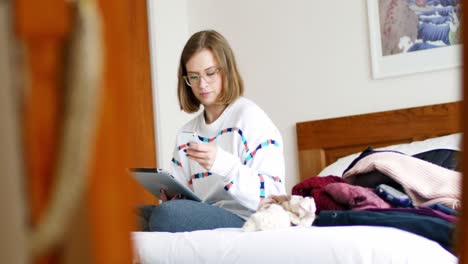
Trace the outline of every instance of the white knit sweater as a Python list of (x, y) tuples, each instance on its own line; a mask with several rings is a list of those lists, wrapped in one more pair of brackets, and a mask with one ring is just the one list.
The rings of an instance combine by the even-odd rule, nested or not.
[[(267, 115), (254, 102), (242, 97), (227, 107), (216, 121), (207, 125), (203, 113), (200, 114), (182, 127), (178, 132), (172, 163), (171, 171), (176, 178), (194, 191), (203, 201), (225, 209), (246, 219), (256, 210), (261, 199), (273, 194), (285, 194), (283, 143), (281, 135), (276, 127)], [(184, 150), (187, 142), (183, 142), (181, 131), (193, 131), (197, 133), (201, 141), (212, 144), (216, 144), (218, 148), (217, 156), (211, 170), (207, 171), (196, 162), (187, 158)]]

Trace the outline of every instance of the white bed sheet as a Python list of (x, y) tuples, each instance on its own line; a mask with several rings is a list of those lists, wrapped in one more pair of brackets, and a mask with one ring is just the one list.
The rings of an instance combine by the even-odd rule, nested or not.
[(458, 262), (457, 258), (448, 252), (435, 242), (411, 233), (397, 229), (388, 227), (358, 226), (334, 227), (294, 227), (278, 230), (255, 232), (244, 232), (239, 228), (227, 228), (179, 233), (153, 232), (133, 232), (132, 237), (135, 253), (135, 263), (271, 263), (279, 263), (350, 264), (357, 263), (361, 264), (388, 263), (397, 264), (402, 263), (449, 264)]

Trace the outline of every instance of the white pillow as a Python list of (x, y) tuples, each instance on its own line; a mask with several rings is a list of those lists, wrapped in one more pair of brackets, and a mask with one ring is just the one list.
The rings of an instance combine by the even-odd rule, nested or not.
[[(404, 153), (408, 155), (413, 155), (434, 149), (444, 149), (461, 150), (461, 139), (462, 133), (456, 133), (454, 134), (448, 135), (434, 138), (430, 138), (422, 141), (415, 141), (410, 143), (387, 146), (387, 147), (378, 148), (375, 150), (393, 150), (398, 151)], [(359, 156), (361, 152), (342, 157), (322, 170), (317, 176), (326, 176), (331, 175), (338, 176), (342, 176), (343, 171), (348, 167), (351, 162)]]

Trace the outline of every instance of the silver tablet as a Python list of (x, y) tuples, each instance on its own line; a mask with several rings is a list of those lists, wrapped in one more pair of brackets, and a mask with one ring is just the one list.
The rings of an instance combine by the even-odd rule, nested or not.
[(168, 172), (162, 169), (154, 168), (131, 168), (130, 171), (133, 178), (154, 195), (160, 199), (160, 189), (165, 189), (168, 196), (172, 197), (178, 194), (182, 194), (186, 199), (197, 201), (202, 201), (192, 190), (182, 184), (176, 179)]

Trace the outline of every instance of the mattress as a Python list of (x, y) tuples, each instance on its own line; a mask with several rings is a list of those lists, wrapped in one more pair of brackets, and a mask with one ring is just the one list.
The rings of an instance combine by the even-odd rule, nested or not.
[(312, 227), (292, 227), (283, 229), (257, 232), (244, 232), (239, 228), (226, 228), (177, 233), (157, 232), (135, 232), (131, 233), (134, 249), (135, 263), (299, 263), (348, 264), (357, 263), (361, 264), (388, 263), (396, 264), (401, 263), (449, 264), (458, 262), (456, 257), (435, 242), (411, 233), (390, 227), (361, 226), (323, 227), (310, 226)]

